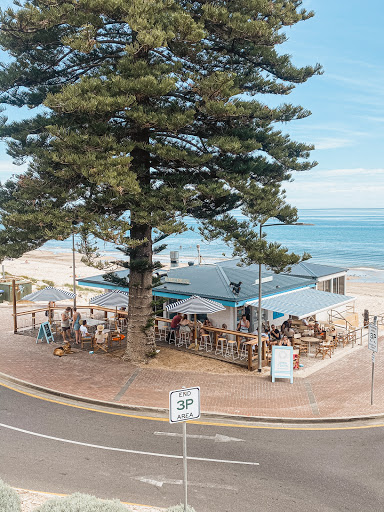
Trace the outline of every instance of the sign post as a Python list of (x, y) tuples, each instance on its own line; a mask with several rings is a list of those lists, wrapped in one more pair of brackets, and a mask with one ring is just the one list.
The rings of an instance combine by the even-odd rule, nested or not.
[(188, 501), (187, 456), (187, 434), (186, 429), (187, 421), (200, 418), (200, 387), (196, 387), (192, 388), (184, 388), (180, 390), (171, 391), (169, 395), (169, 420), (171, 424), (182, 422), (183, 424), (183, 461), (184, 483), (184, 511), (187, 512)]
[(46, 342), (49, 344), (50, 342), (54, 342), (54, 338), (53, 334), (51, 330), (51, 327), (49, 322), (45, 322), (40, 325), (36, 341), (37, 344), (39, 340), (43, 340), (45, 337)]
[(272, 348), (271, 373), (273, 383), (275, 382), (275, 378), (285, 378), (289, 379), (291, 384), (293, 384), (293, 347), (290, 347), (273, 345)]
[(371, 390), (371, 405), (373, 405), (374, 380), (375, 353), (379, 352), (378, 351), (378, 335), (377, 316), (375, 316), (373, 322), (369, 324), (368, 339), (368, 347), (372, 352), (372, 369)]

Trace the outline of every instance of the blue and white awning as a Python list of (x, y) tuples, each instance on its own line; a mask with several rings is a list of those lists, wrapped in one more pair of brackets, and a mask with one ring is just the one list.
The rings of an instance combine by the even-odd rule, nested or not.
[[(263, 298), (261, 302), (262, 309), (276, 312), (298, 317), (299, 319), (314, 315), (323, 311), (347, 304), (353, 302), (356, 298), (348, 296), (322, 291), (311, 288), (304, 288), (294, 291)], [(258, 307), (258, 300), (248, 301), (246, 305)]]
[(129, 293), (119, 290), (115, 290), (99, 295), (90, 299), (90, 304), (98, 305), (105, 307), (127, 307), (129, 300)]
[(192, 296), (190, 298), (173, 303), (167, 306), (166, 309), (168, 311), (175, 311), (186, 314), (211, 314), (220, 311), (225, 310), (224, 306), (217, 302), (197, 296)]
[(49, 286), (45, 288), (32, 293), (27, 295), (22, 298), (23, 301), (40, 302), (50, 302), (50, 301), (54, 302), (58, 301), (71, 299), (75, 298), (75, 294), (71, 292), (64, 290), (59, 289)]

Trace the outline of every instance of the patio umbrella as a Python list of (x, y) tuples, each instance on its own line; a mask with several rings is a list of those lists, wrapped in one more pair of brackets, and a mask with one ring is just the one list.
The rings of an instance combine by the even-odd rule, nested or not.
[(127, 307), (129, 299), (129, 293), (119, 290), (115, 290), (99, 295), (90, 299), (90, 304), (93, 304), (106, 307)]
[(195, 345), (197, 345), (197, 327), (196, 314), (205, 314), (214, 313), (220, 311), (225, 310), (225, 307), (221, 304), (217, 302), (197, 296), (192, 296), (190, 298), (170, 304), (171, 305), (166, 306), (166, 311), (176, 311), (181, 313), (190, 314), (194, 314), (194, 321)]
[(23, 297), (23, 301), (40, 302), (50, 302), (50, 301), (54, 302), (69, 299), (75, 298), (75, 294), (71, 292), (59, 289), (50, 286), (40, 290), (39, 290)]

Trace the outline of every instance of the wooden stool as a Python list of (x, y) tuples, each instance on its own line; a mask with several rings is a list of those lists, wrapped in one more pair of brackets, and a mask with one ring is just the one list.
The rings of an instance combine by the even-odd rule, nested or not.
[(188, 348), (190, 339), (190, 333), (188, 332), (179, 332), (179, 341), (177, 345), (178, 347), (182, 347), (184, 344), (186, 348)]
[(215, 353), (215, 355), (220, 355), (224, 356), (225, 341), (226, 343), (227, 339), (224, 337), (218, 337), (217, 342)]
[(210, 334), (201, 334), (200, 337), (200, 343), (199, 350), (204, 350), (208, 352), (212, 351), (212, 343), (211, 339)]
[(239, 356), (237, 348), (237, 342), (233, 340), (228, 340), (227, 343), (227, 345), (225, 353), (225, 357), (228, 357), (233, 359), (231, 360), (239, 359)]
[(160, 341), (166, 341), (167, 339), (168, 330), (167, 327), (158, 327), (157, 330), (157, 340)]

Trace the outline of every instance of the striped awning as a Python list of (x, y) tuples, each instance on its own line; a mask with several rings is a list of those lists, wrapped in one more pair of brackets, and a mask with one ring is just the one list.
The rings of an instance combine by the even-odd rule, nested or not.
[(45, 288), (32, 293), (27, 295), (22, 298), (23, 301), (40, 302), (50, 302), (50, 301), (54, 302), (58, 301), (71, 299), (75, 298), (75, 294), (71, 292), (63, 290), (49, 286)]
[(225, 310), (224, 306), (217, 302), (197, 296), (193, 296), (189, 298), (181, 301), (179, 301), (171, 304), (166, 307), (166, 310), (172, 312), (178, 312), (186, 314), (205, 314), (214, 313), (220, 311)]
[[(340, 306), (353, 302), (356, 298), (348, 296), (322, 291), (311, 288), (306, 288), (263, 298), (261, 302), (262, 309), (297, 317), (300, 319)], [(248, 306), (258, 307), (258, 300), (247, 302)]]
[(107, 307), (127, 307), (129, 299), (129, 293), (119, 290), (114, 290), (94, 297), (88, 301), (92, 304)]

